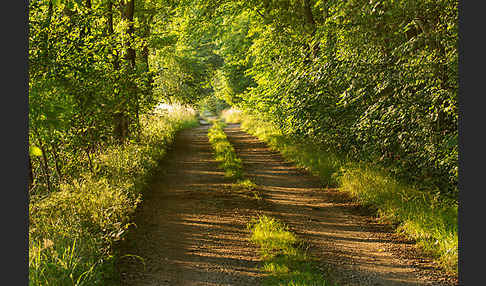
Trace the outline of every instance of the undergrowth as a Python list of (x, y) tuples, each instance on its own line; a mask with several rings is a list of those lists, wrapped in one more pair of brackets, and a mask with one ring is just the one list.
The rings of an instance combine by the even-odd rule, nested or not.
[(227, 123), (236, 123), (240, 122), (241, 118), (241, 111), (235, 109), (229, 108), (231, 109), (226, 109), (221, 112), (221, 118)]
[[(352, 195), (358, 201), (377, 210), (377, 215), (384, 221), (398, 225), (397, 231), (401, 232), (410, 238), (414, 239), (421, 248), (436, 259), (443, 269), (449, 272), (457, 273), (458, 255), (458, 231), (457, 226), (458, 202), (450, 199), (439, 196), (435, 190), (424, 191), (417, 187), (400, 182), (382, 168), (364, 162), (349, 162), (335, 154), (323, 150), (311, 142), (301, 142), (289, 138), (280, 130), (270, 123), (245, 113), (225, 112), (231, 114), (233, 122), (240, 121), (242, 129), (266, 142), (270, 147), (279, 151), (288, 160), (294, 161), (298, 166), (306, 168), (314, 174), (319, 176), (324, 186), (333, 186)], [(235, 118), (237, 114), (239, 118)]]
[(324, 286), (329, 284), (320, 273), (313, 263), (312, 259), (308, 256), (304, 248), (304, 244), (281, 222), (273, 218), (264, 215), (253, 219), (249, 222), (247, 226), (251, 233), (250, 241), (254, 243), (260, 248), (259, 251), (263, 261), (263, 270), (269, 274), (264, 278), (263, 285), (269, 286), (274, 285), (303, 286), (320, 285)]
[(116, 257), (112, 248), (114, 242), (122, 239), (131, 224), (131, 216), (141, 201), (141, 194), (150, 177), (157, 166), (157, 162), (165, 155), (166, 149), (173, 139), (177, 130), (198, 124), (193, 112), (179, 106), (164, 115), (151, 115), (143, 118), (141, 136), (139, 141), (108, 147), (93, 158), (93, 171), (87, 171), (81, 174), (78, 179), (59, 185), (56, 191), (41, 197), (31, 197), (29, 204), (29, 285), (109, 285), (116, 282), (114, 277)]

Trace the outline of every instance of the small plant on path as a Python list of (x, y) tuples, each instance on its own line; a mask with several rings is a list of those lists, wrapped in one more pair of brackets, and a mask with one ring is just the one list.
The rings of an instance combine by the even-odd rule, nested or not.
[(326, 286), (331, 284), (325, 280), (319, 271), (314, 265), (312, 260), (305, 251), (303, 242), (297, 238), (295, 234), (290, 231), (286, 225), (274, 218), (263, 215), (253, 219), (247, 226), (251, 233), (250, 241), (260, 247), (260, 252), (263, 262), (263, 270), (268, 273), (263, 282), (263, 285), (271, 286), (272, 285), (305, 286)]

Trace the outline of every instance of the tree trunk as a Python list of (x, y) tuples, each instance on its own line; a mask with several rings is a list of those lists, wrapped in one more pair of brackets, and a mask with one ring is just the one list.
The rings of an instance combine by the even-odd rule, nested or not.
[[(304, 15), (305, 19), (304, 21), (306, 25), (310, 28), (311, 33), (311, 37), (314, 38), (315, 37), (316, 29), (316, 23), (313, 16), (312, 11), (310, 0), (303, 0), (302, 8), (303, 8)], [(312, 58), (316, 58), (318, 54), (320, 49), (319, 44), (317, 41), (314, 45), (310, 44), (309, 45), (308, 50), (309, 48), (309, 54), (308, 52), (305, 60), (306, 62), (310, 61), (309, 56), (312, 56)]]
[(133, 37), (135, 29), (134, 26), (134, 0), (129, 0), (125, 8), (125, 12), (124, 19), (129, 22), (127, 32), (128, 36), (127, 47), (127, 54), (126, 58), (132, 69), (136, 68), (135, 67), (135, 62), (136, 56), (135, 49), (132, 47), (133, 43)]
[(85, 148), (85, 153), (86, 151), (89, 167), (91, 172), (94, 176), (94, 170), (91, 157), (90, 155), (90, 151), (89, 148)]
[(49, 192), (52, 192), (52, 188), (50, 180), (50, 174), (48, 162), (47, 153), (44, 145), (40, 135), (35, 128), (34, 131), (35, 132), (38, 139), (40, 149), (41, 149), (43, 161), (43, 168), (44, 176), (45, 176), (48, 189)]
[(62, 175), (61, 170), (59, 165), (59, 161), (60, 161), (58, 156), (57, 147), (56, 148), (55, 144), (51, 144), (51, 146), (53, 153), (55, 164), (56, 171), (58, 175), (59, 179), (59, 183), (61, 181)]
[(312, 37), (315, 33), (316, 29), (316, 24), (312, 13), (310, 0), (303, 0), (303, 9), (305, 17), (305, 21), (308, 26), (310, 27), (312, 32), (311, 33)]
[[(114, 29), (113, 26), (113, 2), (112, 0), (108, 0), (107, 3), (107, 33), (110, 40), (113, 40)], [(119, 64), (118, 55), (113, 53), (114, 48), (110, 46), (110, 53), (112, 54), (113, 58), (113, 62), (112, 62), (114, 70), (118, 70), (119, 68)]]
[(29, 166), (28, 164), (29, 172), (29, 178), (28, 191), (30, 191), (33, 185), (33, 173), (31, 160), (31, 156), (29, 154), (28, 157), (28, 162)]
[[(126, 42), (126, 55), (125, 59), (128, 64), (128, 72), (127, 77), (131, 77), (129, 75), (135, 71), (136, 57), (135, 49), (133, 48), (134, 24), (134, 12), (135, 4), (134, 0), (128, 0), (124, 8), (123, 19), (127, 21), (128, 23), (127, 35), (128, 39)], [(121, 142), (125, 141), (129, 134), (129, 124), (130, 120), (128, 112), (128, 108), (131, 103), (130, 97), (135, 96), (136, 93), (134, 83), (130, 80), (129, 80), (126, 94), (127, 98), (123, 100), (122, 107), (117, 116), (116, 121), (116, 135)], [(134, 99), (138, 102), (137, 98)]]
[(47, 72), (50, 73), (49, 60), (49, 33), (50, 29), (49, 28), (51, 21), (53, 13), (53, 5), (52, 0), (50, 0), (48, 6), (48, 12), (46, 20), (46, 31), (44, 43), (44, 59), (45, 67)]

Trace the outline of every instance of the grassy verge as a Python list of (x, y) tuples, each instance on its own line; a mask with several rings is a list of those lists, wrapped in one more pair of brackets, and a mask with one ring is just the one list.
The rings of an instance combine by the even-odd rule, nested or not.
[(448, 272), (457, 273), (458, 255), (458, 237), (457, 226), (458, 202), (439, 197), (432, 192), (423, 191), (416, 187), (401, 183), (384, 170), (372, 165), (358, 162), (347, 162), (338, 156), (322, 150), (317, 146), (310, 143), (297, 142), (288, 138), (277, 128), (273, 125), (260, 119), (244, 113), (232, 112), (227, 112), (223, 114), (231, 114), (232, 122), (241, 122), (242, 129), (266, 142), (272, 148), (281, 152), (284, 157), (309, 170), (320, 177), (323, 185), (334, 186), (350, 194), (364, 205), (370, 206), (377, 210), (379, 217), (388, 222), (398, 225), (397, 231), (401, 232), (415, 240), (420, 247), (435, 258), (438, 263)]
[(231, 109), (226, 109), (221, 112), (221, 118), (227, 123), (239, 123), (241, 120), (242, 112), (238, 110), (230, 108)]
[(143, 118), (141, 139), (138, 143), (132, 142), (122, 145), (112, 146), (97, 154), (93, 160), (94, 172), (85, 172), (76, 180), (59, 186), (59, 190), (44, 197), (31, 198), (29, 205), (29, 285), (109, 285), (114, 282), (114, 263), (116, 258), (113, 253), (112, 244), (122, 238), (131, 224), (131, 215), (142, 199), (141, 193), (157, 166), (157, 162), (164, 156), (168, 145), (172, 142), (176, 131), (197, 124), (193, 112), (182, 107), (175, 107), (163, 115), (153, 115)]
[(302, 242), (281, 222), (273, 218), (265, 216), (261, 216), (249, 222), (248, 228), (251, 232), (250, 240), (260, 248), (260, 254), (263, 260), (263, 270), (268, 273), (263, 282), (263, 285), (287, 285), (291, 286), (330, 285), (324, 278), (313, 264), (312, 260), (305, 252)]

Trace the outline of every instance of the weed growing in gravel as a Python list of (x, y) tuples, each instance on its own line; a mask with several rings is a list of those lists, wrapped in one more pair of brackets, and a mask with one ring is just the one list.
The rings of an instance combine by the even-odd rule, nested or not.
[(241, 179), (231, 185), (232, 189), (235, 191), (242, 191), (246, 194), (251, 194), (251, 197), (259, 201), (263, 200), (263, 195), (258, 189), (256, 184), (254, 183), (249, 179)]
[(243, 192), (243, 194), (259, 201), (263, 200), (263, 195), (257, 188), (257, 186), (249, 179), (244, 177), (242, 169), (242, 161), (237, 156), (234, 148), (229, 141), (223, 129), (225, 125), (225, 123), (219, 120), (210, 120), (213, 124), (208, 131), (208, 137), (215, 154), (215, 159), (221, 163), (220, 166), (225, 171), (225, 175), (236, 180), (236, 182), (231, 185), (232, 191), (239, 193)]
[(263, 266), (263, 270), (268, 273), (263, 282), (264, 285), (272, 285), (305, 286), (318, 285), (322, 286), (331, 285), (324, 278), (313, 264), (311, 259), (304, 250), (302, 242), (281, 222), (273, 218), (264, 215), (254, 219), (248, 224), (248, 228), (251, 232), (250, 240), (260, 247), (260, 253), (264, 262)]

